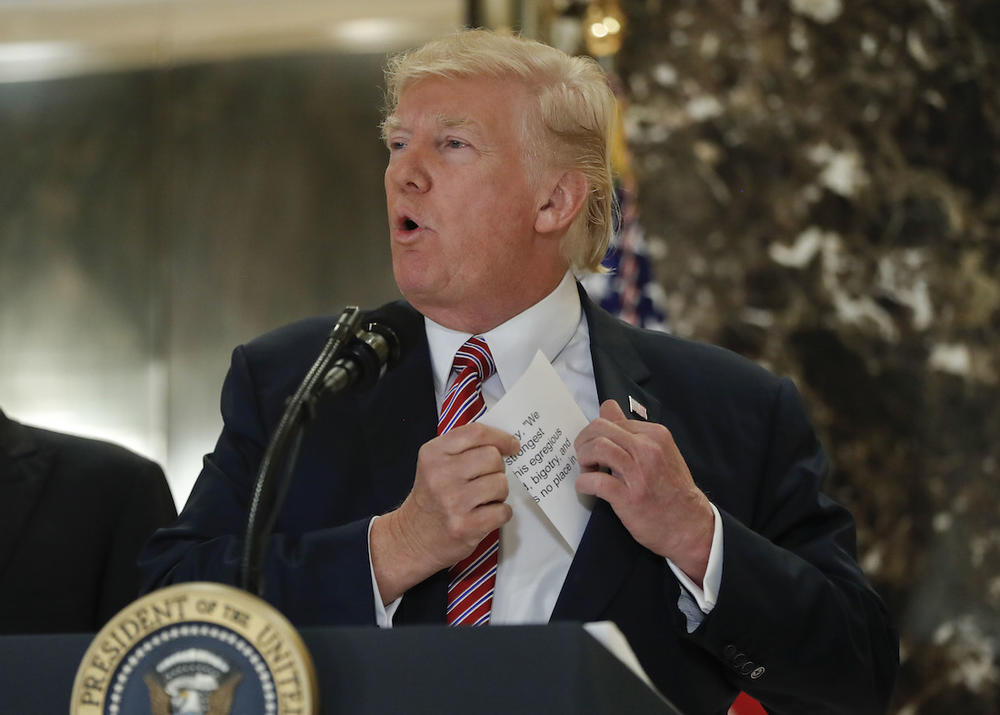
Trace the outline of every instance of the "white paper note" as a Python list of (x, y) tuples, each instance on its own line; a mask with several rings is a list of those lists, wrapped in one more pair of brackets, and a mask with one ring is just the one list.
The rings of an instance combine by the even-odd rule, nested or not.
[(514, 434), (522, 444), (518, 455), (505, 458), (508, 476), (521, 483), (575, 553), (590, 515), (594, 498), (576, 493), (575, 482), (581, 471), (572, 443), (587, 423), (586, 418), (543, 353), (538, 351), (524, 374), (489, 411), (477, 421)]

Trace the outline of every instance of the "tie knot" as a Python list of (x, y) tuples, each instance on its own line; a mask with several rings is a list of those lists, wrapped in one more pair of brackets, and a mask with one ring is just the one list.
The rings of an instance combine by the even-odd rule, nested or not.
[(496, 366), (487, 344), (483, 339), (477, 336), (473, 336), (456, 352), (453, 363), (453, 369), (459, 373), (471, 368), (476, 372), (481, 381), (487, 381), (496, 371)]
[(481, 386), (495, 371), (495, 364), (485, 341), (474, 335), (456, 353), (453, 363), (453, 371), (457, 373), (454, 381), (449, 388), (442, 404), (438, 425), (438, 435), (443, 434), (455, 427), (463, 425), (478, 419), (487, 409), (481, 393)]

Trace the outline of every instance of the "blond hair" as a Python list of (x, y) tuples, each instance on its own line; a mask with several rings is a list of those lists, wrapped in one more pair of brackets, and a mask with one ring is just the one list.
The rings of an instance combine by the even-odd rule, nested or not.
[(386, 117), (393, 115), (402, 94), (410, 84), (428, 77), (460, 78), (485, 77), (521, 81), (537, 98), (538, 122), (525, 117), (525, 153), (529, 166), (545, 165), (580, 171), (587, 179), (589, 191), (585, 207), (575, 218), (563, 240), (562, 252), (573, 269), (580, 272), (602, 272), (600, 263), (606, 252), (613, 225), (613, 190), (609, 148), (615, 113), (615, 101), (601, 67), (591, 58), (572, 57), (554, 48), (532, 40), (480, 30), (467, 30), (431, 42), (418, 49), (391, 57), (386, 67)]

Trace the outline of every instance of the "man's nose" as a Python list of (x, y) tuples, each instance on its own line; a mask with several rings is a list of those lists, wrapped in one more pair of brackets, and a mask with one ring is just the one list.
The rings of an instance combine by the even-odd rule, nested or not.
[(426, 160), (421, 149), (415, 146), (411, 145), (391, 158), (387, 168), (387, 176), (398, 189), (407, 192), (416, 192), (421, 193), (427, 191), (431, 185), (431, 179)]

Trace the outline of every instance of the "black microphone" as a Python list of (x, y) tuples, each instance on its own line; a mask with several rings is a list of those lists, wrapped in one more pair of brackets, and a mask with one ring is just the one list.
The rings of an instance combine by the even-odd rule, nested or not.
[(366, 389), (374, 385), (400, 357), (400, 342), (396, 334), (389, 326), (371, 321), (364, 330), (359, 330), (353, 340), (324, 376), (318, 396), (338, 392), (355, 385), (360, 389)]

